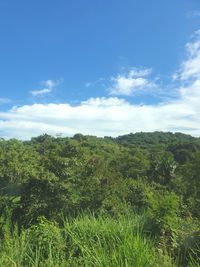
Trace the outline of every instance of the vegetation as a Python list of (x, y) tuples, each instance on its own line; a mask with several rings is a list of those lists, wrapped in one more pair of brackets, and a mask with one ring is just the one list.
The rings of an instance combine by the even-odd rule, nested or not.
[(115, 138), (108, 137), (100, 138), (78, 134), (71, 138), (55, 138), (46, 134), (27, 141), (11, 140), (0, 140), (0, 266), (32, 266), (50, 266), (123, 267), (155, 267), (200, 267), (200, 139), (179, 133), (174, 134), (170, 133), (154, 132), (156, 133), (141, 133), (131, 134)]

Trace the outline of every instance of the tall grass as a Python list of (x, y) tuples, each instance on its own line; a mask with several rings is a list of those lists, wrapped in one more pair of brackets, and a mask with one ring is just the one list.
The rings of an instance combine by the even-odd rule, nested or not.
[[(95, 217), (84, 216), (72, 222), (68, 221), (65, 222), (65, 234), (68, 239), (68, 243), (71, 252), (69, 259), (71, 266), (78, 266), (77, 263), (82, 266), (126, 266), (147, 266), (159, 266), (154, 248), (151, 242), (142, 235), (142, 222), (141, 217), (121, 218), (117, 220), (106, 217), (95, 218)], [(74, 260), (75, 257), (77, 264)]]
[[(23, 230), (19, 233), (16, 227), (11, 233), (6, 230), (4, 237), (1, 241), (0, 254), (0, 267), (13, 267), (65, 267), (171, 267), (176, 266), (168, 255), (155, 247), (152, 240), (145, 236), (142, 231), (145, 218), (141, 216), (122, 217), (117, 219), (102, 216), (97, 218), (91, 215), (86, 215), (73, 219), (64, 220), (62, 228), (54, 223), (48, 221), (44, 218), (40, 219), (37, 225), (33, 226), (27, 230)], [(191, 267), (198, 266), (191, 262)]]

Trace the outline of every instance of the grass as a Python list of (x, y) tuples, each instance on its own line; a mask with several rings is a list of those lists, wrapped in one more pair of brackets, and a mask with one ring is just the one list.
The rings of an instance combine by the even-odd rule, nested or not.
[[(39, 220), (38, 224), (20, 232), (15, 228), (12, 233), (5, 230), (4, 237), (1, 241), (0, 254), (0, 267), (6, 267), (170, 267), (177, 266), (172, 260), (169, 255), (156, 248), (154, 242), (143, 233), (143, 223), (145, 220), (144, 216), (137, 216), (123, 217), (116, 219), (101, 216), (97, 218), (91, 215), (84, 215), (74, 219), (64, 220), (62, 228), (54, 223), (50, 222), (43, 218)], [(197, 267), (196, 263), (191, 260), (190, 267)]]

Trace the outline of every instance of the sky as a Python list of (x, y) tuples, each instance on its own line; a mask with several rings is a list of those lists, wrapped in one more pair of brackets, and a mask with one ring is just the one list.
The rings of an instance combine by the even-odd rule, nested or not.
[(195, 136), (200, 136), (200, 0), (170, 0), (166, 1), (154, 0), (78, 0), (0, 0), (0, 137), (7, 139), (11, 138), (26, 139), (46, 133), (53, 135), (72, 136), (77, 133), (101, 136), (117, 136), (134, 132), (168, 131), (175, 132), (181, 132)]

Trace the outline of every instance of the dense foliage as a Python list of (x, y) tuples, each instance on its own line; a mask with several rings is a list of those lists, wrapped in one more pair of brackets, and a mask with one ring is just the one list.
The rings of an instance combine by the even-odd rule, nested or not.
[(111, 266), (115, 267), (134, 266), (138, 267), (149, 266), (189, 266), (198, 267), (200, 262), (200, 139), (179, 133), (174, 134), (170, 133), (154, 132), (156, 133), (141, 133), (131, 134), (114, 138), (108, 137), (100, 138), (78, 134), (71, 138), (52, 137), (46, 134), (26, 141), (0, 139), (0, 266)]

